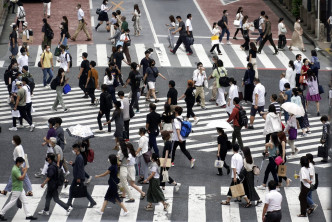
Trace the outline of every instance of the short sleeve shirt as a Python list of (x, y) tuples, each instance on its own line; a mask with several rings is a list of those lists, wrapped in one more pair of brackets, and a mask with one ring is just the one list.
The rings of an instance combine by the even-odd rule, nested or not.
[(169, 105), (177, 105), (177, 99), (178, 93), (176, 89), (174, 88), (170, 88), (167, 94), (167, 99), (171, 98), (171, 104)]
[(77, 17), (78, 15), (78, 20), (82, 20), (84, 17), (84, 12), (81, 8), (79, 9), (78, 10)]
[(46, 139), (48, 139), (48, 140), (52, 137), (56, 137), (56, 130), (54, 128), (50, 128), (47, 133)]
[(21, 181), (20, 182), (19, 177), (21, 177), (21, 173), (20, 168), (15, 165), (14, 165), (11, 172), (12, 180), (12, 191), (23, 191), (23, 181)]
[(140, 156), (148, 151), (148, 140), (149, 140), (145, 135), (140, 138), (138, 143), (138, 147), (142, 149), (139, 154), (138, 156)]
[(155, 67), (149, 67), (146, 69), (147, 77), (147, 82), (156, 82), (156, 78), (155, 75), (158, 75), (159, 72), (157, 68)]
[(18, 97), (19, 95), (20, 99), (18, 105), (19, 106), (25, 106), (26, 104), (26, 93), (23, 87), (22, 87), (18, 90), (17, 95)]
[[(178, 134), (177, 135), (177, 130), (181, 130), (182, 123), (180, 122), (184, 120), (183, 119), (182, 116), (179, 116), (175, 118), (173, 122), (173, 139), (171, 140), (175, 141), (179, 141)], [(183, 142), (186, 138), (183, 138), (180, 133), (180, 138)]]
[(146, 71), (149, 66), (149, 64), (150, 60), (145, 57), (145, 58), (142, 59), (140, 63), (141, 66), (143, 66), (143, 75), (147, 74), (146, 73)]
[(266, 193), (265, 200), (264, 204), (268, 204), (267, 212), (271, 212), (281, 210), (282, 195), (277, 191), (275, 190), (271, 190), (267, 195)]
[(11, 46), (13, 46), (12, 43), (12, 38), (14, 38), (14, 42), (17, 43), (17, 33), (14, 29), (10, 35), (10, 42)]
[(124, 30), (128, 29), (128, 24), (125, 20), (122, 24), (121, 29)]
[(300, 180), (303, 184), (305, 187), (310, 188), (310, 184), (307, 182), (303, 180), (305, 179), (310, 181), (310, 173), (309, 168), (303, 167), (302, 167), (299, 174), (300, 176)]
[(123, 53), (121, 52), (117, 52), (115, 53), (114, 54), (114, 58), (116, 62), (115, 62), (119, 69), (121, 70), (122, 61), (124, 58)]
[(195, 102), (195, 95), (193, 91), (194, 90), (193, 87), (189, 87), (185, 92), (185, 97), (186, 95), (185, 101), (190, 104), (194, 104)]
[(261, 83), (257, 83), (255, 87), (253, 93), (253, 103), (251, 104), (255, 105), (256, 103), (256, 94), (258, 94), (258, 99), (257, 106), (264, 106), (265, 104), (265, 88)]
[(190, 19), (187, 19), (186, 22), (186, 29), (188, 26), (189, 30), (189, 31), (193, 31), (192, 24)]
[(51, 52), (46, 53), (45, 51), (41, 56), (41, 57), (43, 60), (43, 64), (44, 68), (51, 68), (51, 60), (53, 60), (53, 56)]
[(89, 63), (89, 61), (88, 60), (84, 60), (81, 62), (81, 66), (79, 67), (83, 68), (82, 76), (80, 77), (84, 76), (82, 77), (87, 78), (88, 71), (90, 70)]
[(159, 114), (154, 111), (150, 112), (152, 113), (147, 114), (147, 118), (146, 123), (150, 125), (149, 126), (148, 130), (151, 132), (157, 132), (158, 130), (158, 126), (161, 122), (161, 118)]
[[(164, 158), (170, 158), (170, 154), (172, 149), (172, 142), (170, 141), (166, 141), (164, 146), (163, 153), (162, 157)], [(166, 151), (168, 151), (168, 156), (166, 157), (165, 154), (166, 156)]]
[(180, 36), (187, 36), (185, 23), (182, 21), (180, 22), (179, 23), (179, 27), (183, 28), (179, 31)]
[(220, 88), (221, 87), (219, 83), (219, 79), (220, 77), (224, 77), (226, 75), (225, 70), (224, 68), (218, 67), (218, 69), (214, 69), (213, 74), (212, 72), (212, 77), (216, 78), (216, 82), (217, 88)]
[(224, 15), (222, 18), (223, 22), (225, 22), (228, 26), (228, 17)]
[(150, 172), (152, 172), (150, 173), (155, 172), (154, 178), (157, 179), (160, 177), (159, 170), (159, 168), (157, 164), (158, 163), (152, 162), (150, 168)]
[[(242, 156), (238, 153), (236, 153), (232, 156), (231, 161), (231, 169), (235, 168), (237, 173), (241, 173), (240, 172), (243, 166), (243, 161)], [(231, 177), (234, 178), (235, 176), (233, 172), (233, 169), (232, 172), (232, 173)]]
[(54, 148), (55, 153), (56, 157), (59, 153), (60, 155), (60, 161), (63, 160), (63, 153), (61, 147), (58, 145), (57, 144)]
[(128, 79), (130, 79), (131, 86), (132, 90), (135, 90), (140, 87), (138, 85), (137, 87), (136, 81), (136, 77), (137, 71), (131, 71), (129, 74)]

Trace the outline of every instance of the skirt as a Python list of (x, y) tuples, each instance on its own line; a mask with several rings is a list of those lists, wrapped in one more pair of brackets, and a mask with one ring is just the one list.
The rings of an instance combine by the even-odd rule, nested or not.
[(309, 89), (306, 96), (306, 100), (309, 101), (313, 101), (317, 102), (321, 100), (320, 94), (312, 95), (310, 97)]
[(98, 21), (107, 21), (105, 22), (109, 21), (109, 18), (107, 12), (100, 12), (99, 16), (98, 17)]
[(249, 173), (248, 171), (243, 182), (243, 184), (246, 196), (247, 196), (250, 201), (256, 201), (260, 200), (260, 198), (257, 193), (254, 186), (254, 174), (251, 170)]
[(115, 204), (116, 202), (117, 201), (122, 202), (122, 201), (119, 196), (118, 193), (118, 188), (116, 184), (112, 183), (113, 184), (110, 184), (108, 189), (105, 195), (104, 199), (111, 202)]
[(296, 119), (299, 119), (299, 124), (301, 128), (302, 129), (310, 127), (310, 126), (307, 114), (306, 114), (302, 117)]
[(157, 180), (156, 178), (152, 178), (149, 182), (149, 187), (147, 193), (147, 201), (150, 203), (158, 203), (162, 201), (165, 201), (165, 198), (163, 193), (160, 187), (160, 182), (159, 177)]

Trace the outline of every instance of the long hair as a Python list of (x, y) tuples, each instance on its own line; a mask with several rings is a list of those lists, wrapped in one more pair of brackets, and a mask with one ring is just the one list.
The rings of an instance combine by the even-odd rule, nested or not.
[(237, 13), (240, 13), (242, 9), (242, 7), (239, 7), (237, 11)]
[(294, 61), (292, 59), (291, 61), (290, 59), (289, 64), (293, 70), (294, 72), (295, 68)]
[(138, 14), (140, 14), (140, 12), (138, 4), (135, 4), (134, 6), (134, 10), (137, 10)]
[(316, 77), (314, 73), (310, 68), (307, 72), (308, 78), (310, 81), (316, 81)]
[(250, 42), (249, 46), (250, 44), (250, 49), (255, 50), (253, 51), (257, 52), (257, 48), (254, 42)]
[(58, 75), (57, 76), (61, 78), (62, 77), (62, 73), (65, 72), (63, 68), (59, 68), (58, 73)]
[(170, 21), (175, 23), (176, 21), (173, 15), (170, 15), (169, 18)]
[(153, 153), (151, 157), (152, 160), (157, 163), (158, 166), (160, 166), (160, 164), (159, 155), (155, 153)]
[(271, 136), (272, 144), (273, 142), (274, 146), (277, 146), (275, 147), (279, 146), (280, 143), (278, 137), (278, 133), (274, 132), (276, 133), (272, 133)]
[(244, 155), (244, 157), (246, 161), (248, 164), (252, 164), (253, 162), (253, 161), (250, 149), (250, 148), (246, 146), (244, 147), (243, 147), (242, 151)]
[(248, 17), (249, 16), (245, 15), (242, 21), (242, 24), (245, 24), (248, 19)]
[(125, 158), (128, 158), (128, 151), (126, 143), (124, 141), (120, 141), (120, 147), (123, 154)]
[(136, 153), (134, 148), (132, 144), (130, 143), (126, 143), (126, 145), (130, 153), (133, 157), (136, 157)]

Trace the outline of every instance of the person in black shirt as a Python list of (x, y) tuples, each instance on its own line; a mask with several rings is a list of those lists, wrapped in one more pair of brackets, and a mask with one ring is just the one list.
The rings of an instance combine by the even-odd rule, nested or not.
[(78, 76), (79, 82), (79, 86), (84, 93), (83, 99), (84, 98), (88, 98), (88, 93), (85, 87), (87, 79), (88, 73), (88, 72), (90, 69), (89, 60), (87, 60), (88, 54), (89, 53), (83, 52), (82, 55), (82, 60), (80, 68), (80, 72)]
[(230, 43), (229, 38), (230, 34), (228, 24), (228, 14), (227, 10), (224, 10), (223, 12), (222, 23), (222, 27), (221, 25), (222, 31), (219, 37), (219, 41), (221, 44), (222, 40), (222, 39), (225, 33), (227, 34), (227, 44), (231, 44), (231, 41)]
[(131, 66), (131, 71), (129, 74), (128, 78), (124, 87), (125, 87), (129, 84), (131, 85), (132, 97), (130, 104), (130, 106), (136, 108), (136, 113), (140, 113), (139, 108), (139, 102), (138, 102), (140, 95), (140, 84), (143, 78), (143, 77), (138, 71), (139, 67), (137, 63), (133, 62), (130, 66)]
[[(217, 128), (217, 131), (219, 135), (217, 139), (218, 145), (218, 149), (217, 158), (223, 161), (224, 161), (224, 163), (223, 167), (227, 169), (227, 176), (230, 172), (230, 167), (226, 164), (225, 160), (226, 156), (228, 150), (226, 149), (228, 148), (227, 145), (228, 138), (223, 129), (221, 128)], [(221, 176), (223, 175), (222, 168), (218, 168), (218, 172), (217, 175)]]
[(12, 55), (8, 58), (13, 59), (17, 56), (18, 52), (18, 43), (17, 39), (18, 37), (17, 32), (18, 28), (17, 25), (13, 25), (12, 27), (13, 29), (9, 37), (10, 41), (10, 49), (9, 49)]
[[(141, 60), (139, 68), (140, 66), (140, 68), (143, 67), (143, 77), (146, 73), (146, 71), (149, 66), (150, 62), (150, 57), (151, 53), (150, 55), (151, 52), (148, 50), (146, 50), (145, 53), (145, 57)], [(143, 86), (141, 93), (142, 91), (142, 95), (144, 92), (145, 86), (147, 86), (147, 90), (149, 90), (148, 83), (147, 85), (147, 81), (145, 78), (144, 84), (144, 88)]]
[(55, 157), (54, 153), (48, 153), (46, 159), (47, 162), (49, 163), (47, 171), (47, 176), (46, 180), (41, 184), (42, 189), (47, 183), (47, 189), (46, 200), (44, 210), (38, 212), (39, 215), (43, 215), (48, 216), (49, 214), (50, 203), (52, 199), (63, 208), (67, 211), (68, 215), (72, 209), (72, 208), (59, 199), (59, 194), (57, 189), (58, 187), (57, 181), (59, 176), (58, 174), (59, 170), (55, 162)]
[(115, 89), (118, 85), (119, 87), (119, 82), (122, 86), (124, 85), (121, 72), (117, 65), (114, 62), (110, 62), (109, 65), (110, 70), (112, 77), (113, 75), (114, 80), (113, 85)]
[(193, 107), (195, 103), (195, 95), (193, 86), (194, 84), (193, 80), (188, 80), (188, 86), (185, 92), (178, 100), (185, 98), (185, 100), (187, 108), (187, 121), (189, 121), (190, 116), (194, 118), (194, 124), (196, 125), (198, 123), (199, 119), (194, 113), (193, 111)]
[[(151, 113), (147, 114), (146, 124), (146, 128), (148, 132), (149, 136), (149, 147), (151, 147), (153, 148), (155, 153), (159, 155), (159, 150), (157, 144), (156, 137), (157, 137), (159, 133), (159, 128), (160, 128), (162, 128), (161, 125), (161, 119), (160, 114), (159, 114), (155, 112), (156, 108), (156, 105), (152, 103), (151, 102), (149, 106), (150, 110), (150, 112)], [(159, 127), (158, 129), (158, 125)]]
[(174, 80), (170, 80), (169, 83), (169, 90), (167, 94), (167, 102), (171, 107), (171, 111), (174, 112), (174, 110), (177, 105), (177, 99), (178, 93), (176, 89), (174, 88), (175, 86), (175, 82)]
[(116, 64), (120, 71), (121, 71), (121, 67), (122, 63), (123, 60), (126, 64), (130, 65), (124, 57), (123, 54), (123, 47), (120, 45), (117, 46), (117, 51), (118, 52), (114, 53), (113, 58), (115, 64)]
[[(101, 119), (105, 114), (106, 120), (108, 123), (110, 119), (110, 108), (108, 104), (112, 102), (111, 101), (107, 101), (109, 93), (108, 93), (107, 89), (107, 85), (103, 84), (102, 84), (101, 88), (102, 92), (100, 95), (100, 108), (97, 119), (99, 128), (99, 129), (102, 133), (103, 128), (102, 127)], [(111, 132), (111, 125), (109, 122), (108, 127), (108, 132)]]
[(188, 35), (186, 31), (186, 27), (184, 22), (182, 21), (181, 16), (177, 16), (176, 19), (178, 20), (179, 24), (179, 28), (173, 32), (172, 33), (174, 36), (176, 32), (179, 32), (179, 37), (177, 41), (176, 46), (172, 49), (170, 49), (170, 52), (174, 54), (175, 54), (177, 50), (182, 43), (184, 44), (186, 49), (187, 55), (192, 55), (193, 53), (192, 49), (191, 49), (189, 44), (187, 40)]
[[(160, 164), (160, 185), (164, 191), (165, 189), (165, 182), (161, 182), (163, 181), (163, 177), (162, 173), (164, 170), (168, 171), (170, 167), (166, 167), (166, 163), (168, 158), (169, 160), (172, 147), (172, 143), (170, 139), (170, 133), (167, 131), (162, 131), (161, 134), (162, 138), (164, 142), (164, 147), (163, 151), (162, 158), (164, 158), (164, 161), (161, 161)], [(168, 183), (174, 185), (175, 191), (176, 192), (178, 191), (181, 185), (182, 184), (178, 183), (172, 179), (169, 175), (169, 178)]]

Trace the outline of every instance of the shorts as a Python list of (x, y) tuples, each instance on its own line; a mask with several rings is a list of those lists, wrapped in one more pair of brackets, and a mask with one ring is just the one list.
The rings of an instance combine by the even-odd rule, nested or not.
[(149, 89), (155, 89), (155, 86), (156, 82), (148, 82), (148, 85)]
[(255, 116), (257, 112), (258, 112), (260, 116), (260, 112), (264, 112), (264, 106), (258, 106), (257, 110), (256, 108), (255, 110), (254, 105), (252, 105), (250, 113), (250, 116)]
[(130, 181), (135, 181), (136, 177), (135, 179), (136, 174), (136, 170), (134, 165), (128, 165), (127, 168), (127, 172), (128, 172), (127, 176), (127, 180)]

